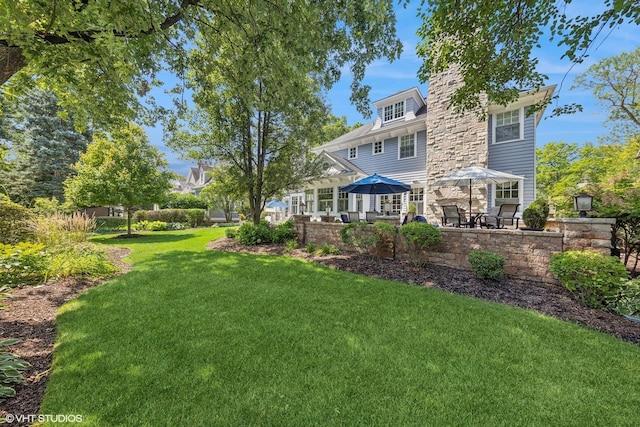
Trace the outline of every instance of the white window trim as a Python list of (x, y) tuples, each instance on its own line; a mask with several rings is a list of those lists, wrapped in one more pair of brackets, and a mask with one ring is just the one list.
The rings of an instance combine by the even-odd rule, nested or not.
[[(517, 109), (506, 109), (503, 111), (493, 113), (492, 118), (492, 144), (496, 145), (520, 141), (524, 140), (524, 107), (521, 107)], [(513, 111), (516, 110), (519, 112), (520, 138), (516, 139), (509, 140), (497, 142), (496, 139), (497, 115), (505, 113), (511, 111)]]
[[(414, 155), (413, 156), (405, 157), (400, 157), (401, 147), (401, 137), (398, 137), (398, 160), (403, 160), (407, 159), (416, 158), (417, 156), (417, 133), (414, 133), (413, 136)], [(412, 134), (406, 134), (408, 135), (404, 135), (402, 136), (407, 136)]]
[[(348, 160), (349, 159), (357, 159), (358, 157), (358, 147), (356, 146), (357, 147), (352, 147), (348, 148), (347, 153)], [(351, 154), (351, 150), (354, 149), (355, 149), (355, 156), (352, 157)]]
[[(384, 149), (385, 143), (384, 145), (384, 140), (380, 141), (377, 141), (373, 143), (372, 144), (372, 154), (373, 156), (377, 155), (384, 154)], [(377, 142), (380, 142), (381, 144), (381, 151), (378, 153), (375, 152), (375, 146)]]
[[(395, 102), (388, 104), (382, 107), (382, 119), (383, 123), (387, 123), (396, 120), (404, 119), (406, 115), (407, 110), (407, 104), (406, 100), (403, 100)], [(395, 117), (395, 106), (400, 103), (402, 103), (403, 107), (402, 108), (402, 115), (398, 117)], [(392, 118), (391, 118), (387, 120), (385, 116), (385, 110), (388, 106), (392, 108)]]
[[(517, 217), (521, 216), (524, 197), (524, 181), (522, 180), (517, 180), (519, 184), (518, 185), (519, 189), (518, 190), (519, 195), (518, 198), (518, 202), (520, 206), (516, 215)], [(492, 195), (491, 206), (495, 207), (496, 205), (496, 195), (497, 191), (496, 188), (496, 184), (491, 184), (491, 189)]]

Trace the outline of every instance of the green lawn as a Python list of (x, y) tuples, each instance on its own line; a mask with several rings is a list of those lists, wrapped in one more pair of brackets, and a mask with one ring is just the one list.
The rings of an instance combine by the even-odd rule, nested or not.
[(53, 366), (41, 414), (82, 414), (85, 425), (211, 426), (226, 425), (347, 425), (434, 425), (640, 426), (640, 348), (587, 329), (527, 311), (424, 288), (353, 275), (292, 258), (212, 252), (204, 250), (207, 241), (223, 235), (221, 228), (151, 234), (141, 239), (114, 240), (104, 236), (97, 241), (130, 247), (133, 270), (61, 307), (57, 320), (59, 331)]

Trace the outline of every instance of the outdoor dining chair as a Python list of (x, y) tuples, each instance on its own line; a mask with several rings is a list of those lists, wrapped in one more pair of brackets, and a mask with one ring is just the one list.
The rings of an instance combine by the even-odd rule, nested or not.
[(367, 211), (365, 215), (366, 215), (366, 221), (369, 223), (373, 223), (376, 221), (376, 217), (380, 215), (379, 214), (377, 211)]
[(358, 211), (349, 211), (348, 213), (349, 221), (352, 222), (359, 222), (360, 220)]
[(464, 227), (468, 227), (472, 225), (472, 223), (466, 219), (466, 214), (462, 211), (455, 205), (445, 205), (441, 206), (443, 213), (441, 220), (443, 226)]
[(480, 219), (480, 226), (488, 228), (503, 228), (507, 225), (513, 226), (514, 224), (516, 229), (519, 228), (519, 218), (515, 216), (518, 210), (519, 204), (502, 204), (501, 206), (492, 208), (487, 214)]

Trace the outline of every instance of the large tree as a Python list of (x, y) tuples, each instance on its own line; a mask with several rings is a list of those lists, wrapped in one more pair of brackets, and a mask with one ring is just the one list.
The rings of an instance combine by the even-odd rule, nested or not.
[(574, 86), (590, 89), (600, 104), (608, 110), (608, 118), (614, 131), (614, 137), (624, 140), (627, 136), (640, 133), (640, 47), (631, 52), (625, 52), (619, 55), (604, 59), (588, 68), (585, 72), (577, 76), (574, 81)]
[(164, 59), (179, 57), (181, 53), (178, 23), (184, 24), (180, 29), (185, 30), (193, 21), (190, 15), (199, 3), (207, 3), (213, 9), (213, 2), (196, 0), (112, 1), (84, 0), (40, 1), (36, 0), (0, 0), (0, 85), (12, 78), (11, 87), (3, 88), (9, 94), (31, 86), (38, 80), (55, 91), (67, 109), (73, 109), (79, 119), (87, 120), (110, 121), (115, 112), (117, 118), (132, 119), (139, 105), (137, 95), (146, 93)]
[(86, 152), (74, 166), (77, 174), (66, 181), (65, 185), (67, 198), (79, 206), (123, 206), (127, 214), (128, 221), (127, 234), (131, 236), (131, 218), (135, 206), (147, 206), (162, 202), (171, 188), (171, 179), (175, 176), (167, 170), (168, 164), (164, 157), (155, 147), (151, 146), (142, 128), (134, 125), (128, 125), (123, 128), (113, 129), (109, 135), (99, 133), (94, 136), (94, 141), (88, 147)]
[(363, 111), (370, 112), (367, 99), (368, 88), (359, 85), (366, 65), (381, 55), (393, 60), (400, 53), (401, 45), (395, 35), (393, 2), (382, 0), (361, 1), (293, 2), (285, 0), (251, 2), (238, 11), (232, 1), (214, 16), (209, 16), (209, 27), (202, 26), (196, 43), (187, 61), (189, 86), (193, 91), (196, 110), (189, 115), (187, 127), (169, 127), (172, 137), (168, 144), (193, 159), (216, 159), (232, 168), (249, 201), (252, 221), (258, 224), (265, 201), (287, 189), (298, 187), (314, 171), (308, 149), (322, 140), (324, 126), (329, 115), (320, 92), (335, 82), (343, 65), (350, 64), (355, 78), (352, 88), (352, 101)]
[(88, 133), (80, 133), (76, 131), (73, 117), (67, 114), (59, 107), (57, 98), (52, 91), (35, 88), (20, 98), (11, 111), (10, 116), (5, 115), (7, 138), (11, 140), (11, 148), (12, 158), (7, 171), (0, 171), (0, 179), (6, 191), (13, 200), (27, 206), (36, 198), (48, 198), (55, 197), (61, 201), (64, 197), (63, 183), (73, 172), (72, 165), (79, 160), (80, 153), (84, 151), (91, 137)]
[[(633, 0), (604, 0), (602, 12), (591, 15), (571, 16), (565, 13), (570, 0), (559, 1), (539, 0), (423, 0), (424, 7), (421, 13), (423, 24), (417, 32), (422, 39), (418, 46), (418, 55), (425, 60), (418, 74), (422, 81), (427, 81), (432, 74), (442, 71), (453, 65), (459, 65), (465, 84), (457, 90), (452, 100), (458, 109), (473, 110), (482, 105), (482, 95), (486, 93), (494, 103), (504, 105), (517, 99), (520, 90), (541, 88), (545, 83), (547, 76), (538, 71), (534, 50), (539, 47), (541, 38), (549, 36), (565, 49), (564, 55), (575, 63), (581, 62), (590, 52), (598, 36), (602, 37), (621, 23), (640, 24), (640, 2)], [(561, 107), (559, 112), (567, 111)]]
[[(388, 52), (391, 59), (399, 54), (400, 42), (395, 38), (393, 0), (329, 0), (322, 2), (309, 2), (274, 0), (259, 1), (171, 0), (138, 1), (64, 0), (51, 2), (35, 0), (0, 0), (0, 85), (9, 80), (10, 87), (2, 87), (8, 95), (39, 82), (55, 91), (66, 109), (73, 111), (81, 122), (111, 122), (115, 119), (130, 120), (140, 113), (139, 95), (146, 94), (157, 81), (158, 72), (165, 66), (182, 79), (187, 72), (183, 58), (201, 33), (215, 33), (223, 41), (229, 33), (248, 30), (252, 32), (251, 10), (267, 9), (283, 21), (277, 25), (281, 30), (286, 26), (286, 42), (279, 47), (297, 57), (305, 54), (322, 69), (326, 81), (336, 81), (346, 67), (352, 74), (354, 99), (363, 111), (368, 110), (368, 103), (360, 101), (369, 89), (360, 84), (367, 64), (381, 52)], [(261, 37), (254, 30), (252, 37)]]

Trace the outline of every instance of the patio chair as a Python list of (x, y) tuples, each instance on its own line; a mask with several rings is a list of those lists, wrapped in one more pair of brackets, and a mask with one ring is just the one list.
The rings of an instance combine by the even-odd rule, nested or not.
[(467, 220), (465, 213), (459, 209), (456, 205), (443, 205), (441, 207), (443, 211), (443, 215), (441, 218), (442, 226), (465, 227), (469, 227), (471, 224), (471, 222)]
[(346, 213), (340, 213), (341, 221), (346, 224), (351, 222), (349, 215)]
[(415, 213), (413, 212), (408, 212), (405, 216), (403, 220), (402, 225), (404, 225), (410, 222), (414, 221), (415, 217)]
[(503, 228), (507, 225), (515, 225), (515, 229), (519, 228), (519, 218), (515, 217), (519, 206), (519, 204), (504, 204), (500, 206), (492, 208), (487, 215), (483, 216), (480, 220), (481, 227), (492, 228)]
[(366, 221), (369, 223), (373, 223), (376, 221), (376, 217), (380, 215), (379, 214), (377, 211), (368, 211), (365, 213), (366, 219)]
[(349, 210), (348, 215), (350, 222), (360, 222), (359, 212), (357, 211), (350, 211)]

